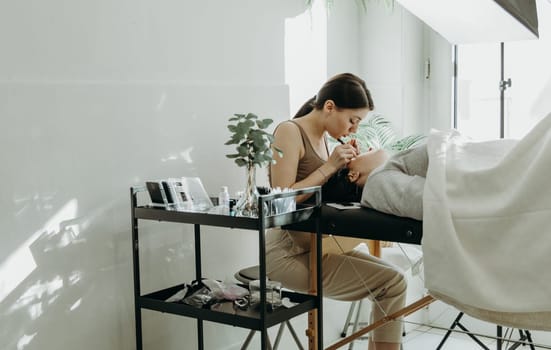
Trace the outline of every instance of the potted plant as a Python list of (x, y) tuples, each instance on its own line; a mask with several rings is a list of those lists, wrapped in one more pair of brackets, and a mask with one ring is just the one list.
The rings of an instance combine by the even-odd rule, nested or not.
[(235, 114), (228, 119), (230, 123), (227, 127), (231, 134), (230, 138), (224, 145), (236, 145), (236, 153), (227, 154), (226, 157), (234, 160), (239, 167), (246, 167), (247, 178), (245, 192), (236, 205), (236, 214), (242, 216), (258, 216), (258, 192), (256, 186), (256, 167), (264, 167), (275, 161), (273, 158), (273, 152), (277, 151), (280, 157), (283, 155), (282, 151), (272, 145), (273, 139), (273, 135), (265, 131), (274, 121), (268, 118), (263, 119), (252, 113), (246, 114)]
[[(356, 133), (350, 136), (357, 140), (361, 148), (360, 151), (365, 153), (369, 148), (380, 149), (384, 149), (391, 152), (405, 150), (417, 145), (426, 138), (424, 135), (416, 134), (406, 136), (402, 138), (398, 138), (391, 122), (380, 114), (375, 114), (360, 124)], [(336, 144), (337, 140), (331, 139), (332, 144)]]

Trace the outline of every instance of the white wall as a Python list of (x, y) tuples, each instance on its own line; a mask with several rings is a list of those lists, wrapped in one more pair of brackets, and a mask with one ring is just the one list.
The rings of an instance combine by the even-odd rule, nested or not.
[(397, 4), (393, 8), (389, 8), (382, 2), (377, 6), (370, 6), (361, 27), (362, 73), (372, 93), (376, 108), (375, 112), (383, 115), (393, 123), (399, 135), (405, 135), (424, 131), (422, 121), (426, 113), (423, 99), (424, 89), (423, 72), (424, 50), (422, 34), (423, 24)]
[(313, 1), (311, 8), (306, 11), (285, 20), (285, 81), (289, 85), (290, 95), (289, 99), (291, 115), (292, 117), (306, 101), (316, 94), (327, 78), (327, 46), (328, 28), (325, 1)]
[(430, 62), (430, 78), (425, 80), (425, 89), (426, 93), (424, 97), (428, 108), (425, 123), (426, 130), (433, 128), (443, 130), (453, 127), (453, 103), (452, 99), (453, 89), (452, 84), (453, 74), (453, 68), (452, 45), (448, 42), (440, 35), (428, 27), (425, 27), (424, 41), (426, 44), (425, 51)]
[(346, 72), (350, 72), (361, 76), (361, 69), (363, 60), (361, 46), (359, 44), (362, 33), (361, 23), (365, 18), (366, 14), (356, 1), (335, 1), (328, 11), (327, 50), (327, 64), (328, 76), (332, 76), (339, 73)]
[[(353, 72), (364, 78), (373, 96), (376, 108), (375, 112), (383, 115), (392, 121), (399, 135), (405, 136), (416, 133), (427, 134), (431, 128), (447, 129), (451, 127), (452, 109), (452, 88), (451, 81), (453, 74), (451, 44), (398, 4), (388, 5), (384, 2), (372, 1), (367, 3), (368, 7), (366, 11), (354, 1), (335, 1), (328, 12), (327, 37), (327, 77), (345, 71)], [(429, 79), (425, 77), (425, 61), (431, 61), (431, 72)]]
[[(221, 185), (228, 185), (232, 193), (244, 186), (244, 172), (223, 155), (233, 151), (225, 145), (227, 118), (233, 113), (252, 111), (281, 121), (289, 115), (288, 88), (285, 83), (284, 46), (285, 19), (305, 11), (302, 0), (259, 2), (254, 0), (222, 1), (52, 1), (44, 2), (5, 1), (0, 6), (0, 120), (0, 177), (5, 185), (0, 200), (0, 344), (2, 349), (134, 349), (134, 330), (130, 230), (129, 187), (151, 179), (178, 176), (200, 176), (213, 195)], [(142, 233), (142, 285), (145, 292), (193, 278), (192, 227), (144, 222)], [(223, 279), (233, 276), (234, 271), (257, 262), (255, 233), (208, 229), (204, 237), (205, 275)], [(195, 344), (195, 325), (191, 320), (144, 311), (144, 348), (172, 349)], [(206, 325), (206, 348), (218, 349), (243, 340), (246, 330)]]
[[(4, 1), (0, 6), (0, 141), (0, 177), (5, 183), (0, 202), (0, 343), (5, 349), (134, 349), (134, 328), (130, 232), (129, 187), (151, 179), (178, 176), (200, 176), (209, 192), (215, 194), (221, 185), (228, 185), (232, 194), (244, 186), (244, 171), (223, 156), (233, 150), (225, 146), (227, 118), (233, 113), (252, 111), (279, 121), (288, 117), (305, 97), (311, 97), (328, 76), (345, 70), (362, 75), (373, 92), (378, 111), (392, 119), (403, 134), (426, 131), (432, 120), (428, 121), (422, 67), (426, 52), (423, 26), (398, 6), (394, 13), (374, 5), (363, 15), (353, 2), (337, 2), (325, 26), (312, 27), (313, 36), (305, 35), (297, 40), (304, 48), (300, 61), (290, 60), (289, 32), (294, 21), (309, 22), (304, 0), (264, 1), (249, 0), (159, 1), (55, 1), (44, 2)], [(144, 293), (193, 279), (192, 226), (140, 222), (142, 285)], [(228, 280), (239, 268), (257, 263), (256, 238), (253, 232), (204, 228), (204, 275)], [(195, 348), (195, 320), (145, 311), (143, 315), (145, 349)], [(248, 331), (206, 322), (206, 349), (236, 348)], [(329, 303), (325, 335), (327, 340), (337, 338), (349, 303)], [(324, 43), (310, 50), (307, 44), (325, 34)], [(294, 322), (302, 335), (304, 317)], [(259, 182), (266, 181), (261, 172)]]

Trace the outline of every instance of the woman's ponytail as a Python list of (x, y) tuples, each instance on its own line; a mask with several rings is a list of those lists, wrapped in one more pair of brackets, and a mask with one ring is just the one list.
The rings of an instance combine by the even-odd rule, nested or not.
[(313, 97), (306, 101), (299, 109), (293, 118), (294, 119), (299, 118), (311, 112), (314, 108), (316, 97), (317, 96), (313, 96)]

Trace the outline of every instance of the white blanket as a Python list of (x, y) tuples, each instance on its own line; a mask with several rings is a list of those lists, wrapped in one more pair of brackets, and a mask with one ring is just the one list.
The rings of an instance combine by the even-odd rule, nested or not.
[(440, 131), (432, 132), (427, 143), (429, 162), (423, 200), (423, 239), (422, 244), (425, 267), (425, 284), (431, 294), (440, 299), (475, 317), (516, 328), (551, 330), (551, 114), (541, 121), (529, 134), (519, 141), (501, 140), (486, 142), (470, 142), (454, 131)]

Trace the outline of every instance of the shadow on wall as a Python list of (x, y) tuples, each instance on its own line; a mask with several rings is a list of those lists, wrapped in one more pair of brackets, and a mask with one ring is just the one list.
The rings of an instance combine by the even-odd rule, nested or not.
[[(130, 230), (129, 186), (143, 184), (144, 180), (180, 176), (200, 176), (210, 193), (215, 193), (221, 184), (229, 185), (234, 191), (244, 185), (242, 171), (223, 155), (229, 152), (224, 143), (228, 115), (241, 109), (258, 111), (264, 114), (285, 115), (287, 90), (284, 86), (247, 86), (235, 88), (210, 111), (201, 110), (203, 101), (225, 95), (230, 88), (209, 86), (162, 87), (156, 86), (121, 89), (105, 86), (80, 88), (70, 85), (37, 89), (46, 101), (42, 106), (43, 114), (27, 112), (24, 108), (36, 93), (16, 89), (18, 101), (12, 101), (14, 120), (5, 140), (11, 149), (2, 169), (2, 178), (13, 186), (0, 201), (3, 243), (0, 250), (0, 344), (9, 349), (56, 349), (60, 348), (129, 349), (134, 347), (134, 316)], [(155, 228), (145, 226), (141, 261), (144, 265), (141, 285), (151, 288), (194, 276), (186, 270), (193, 270), (192, 235), (182, 234), (183, 227), (168, 227), (156, 223)], [(176, 342), (195, 334), (193, 326), (167, 333), (162, 322), (148, 323), (146, 342)], [(169, 97), (159, 111), (152, 110), (157, 97), (168, 91)], [(248, 263), (241, 255), (231, 262), (238, 266)], [(58, 110), (56, 96), (64, 96), (63, 110)], [(244, 242), (238, 241), (219, 249), (242, 246)], [(147, 334), (167, 334), (162, 340)], [(128, 100), (137, 101), (129, 106)]]
[[(128, 201), (117, 200), (91, 211), (87, 215), (78, 216), (78, 200), (71, 199), (45, 224), (43, 229), (33, 235), (10, 255), (0, 267), (0, 274), (15, 282), (9, 286), (3, 281), (0, 303), (0, 316), (1, 321), (0, 337), (3, 348), (36, 350), (85, 348), (106, 349), (129, 349), (134, 347), (134, 309), (131, 248)], [(144, 258), (146, 276), (144, 285), (151, 286), (163, 281), (178, 279), (182, 276), (192, 276), (192, 272), (181, 271), (193, 268), (188, 263), (193, 257), (193, 248), (184, 244), (176, 245), (163, 238), (174, 235), (174, 227), (157, 228), (155, 238), (160, 240), (155, 244), (144, 242), (150, 249), (144, 249), (145, 256), (155, 256), (155, 266)], [(145, 224), (144, 235), (149, 233)], [(150, 330), (161, 326), (153, 325)]]
[[(0, 72), (0, 108), (9, 126), (0, 130), (2, 140), (0, 177), (14, 189), (5, 191), (0, 199), (0, 348), (23, 350), (72, 349), (134, 349), (134, 313), (128, 187), (147, 180), (177, 176), (200, 176), (209, 193), (216, 193), (220, 185), (229, 185), (233, 193), (244, 186), (243, 171), (224, 158), (227, 119), (233, 113), (254, 112), (276, 120), (288, 119), (289, 91), (284, 79), (284, 18), (304, 12), (304, 1), (279, 3), (270, 6), (251, 0), (221, 7), (222, 11), (212, 11), (212, 5), (183, 3), (150, 7), (110, 3), (89, 4), (90, 11), (71, 5), (63, 9), (72, 15), (49, 26), (51, 15), (57, 11), (60, 4), (52, 4), (29, 16), (19, 5), (5, 6), (0, 34), (6, 40), (10, 70)], [(181, 228), (144, 228), (143, 284), (149, 288), (193, 275), (185, 273), (192, 259), (188, 254), (189, 235), (170, 235)], [(159, 322), (149, 314), (143, 343), (162, 345), (163, 343), (176, 344), (195, 335), (194, 327), (161, 328), (170, 321)], [(257, 258), (256, 251), (233, 257), (235, 266), (225, 267), (235, 272), (237, 266), (246, 266), (249, 257)], [(222, 247), (230, 252), (242, 248), (243, 244), (254, 246), (254, 241), (237, 241)], [(210, 337), (218, 346), (232, 340), (233, 335)], [(18, 19), (25, 17), (32, 26), (21, 27)], [(209, 263), (213, 269), (222, 264), (213, 258)], [(99, 12), (112, 14), (99, 20)], [(18, 32), (8, 38), (1, 33)]]
[[(4, 320), (0, 332), (0, 337), (5, 348), (14, 349), (35, 349), (78, 348), (82, 347), (82, 342), (96, 342), (95, 347), (101, 348), (117, 347), (112, 343), (124, 339), (102, 339), (92, 334), (108, 334), (113, 331), (103, 333), (101, 328), (109, 327), (118, 329), (121, 334), (133, 320), (128, 310), (132, 310), (131, 305), (131, 276), (129, 272), (130, 250), (127, 231), (111, 232), (114, 238), (110, 240), (105, 239), (96, 223), (98, 217), (116, 209), (113, 203), (83, 217), (76, 216), (78, 202), (73, 198), (58, 211), (46, 225), (44, 229), (34, 235), (14, 251), (7, 259), (32, 268), (21, 269), (3, 265), (2, 274), (21, 274), (19, 284), (11, 286), (8, 294), (2, 296), (0, 307), (0, 314)], [(83, 339), (80, 335), (88, 328), (92, 335)], [(56, 217), (74, 217), (55, 222)], [(121, 276), (128, 276), (126, 280), (120, 281)], [(113, 306), (120, 308), (120, 311), (113, 310)], [(58, 226), (52, 231), (51, 226)]]

